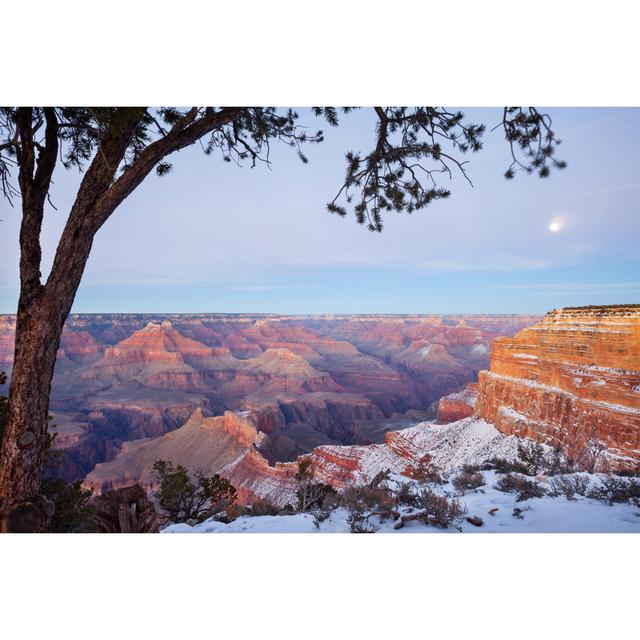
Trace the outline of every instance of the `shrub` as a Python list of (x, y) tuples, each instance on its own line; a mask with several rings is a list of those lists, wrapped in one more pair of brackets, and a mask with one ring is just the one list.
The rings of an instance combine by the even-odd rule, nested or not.
[(636, 506), (640, 506), (640, 481), (614, 476), (609, 476), (600, 480), (599, 484), (590, 490), (587, 497), (605, 502), (609, 504), (630, 502)]
[(328, 497), (336, 493), (335, 489), (329, 485), (314, 480), (313, 470), (310, 460), (306, 459), (298, 462), (298, 471), (295, 476), (298, 481), (299, 488), (296, 493), (298, 511), (305, 512), (315, 510), (322, 508), (325, 501)]
[(578, 454), (576, 462), (578, 468), (589, 473), (594, 473), (597, 471), (604, 471), (608, 470), (607, 452), (607, 448), (605, 444), (595, 437), (587, 438), (587, 440)]
[(380, 517), (372, 518), (372, 514), (366, 514), (359, 512), (349, 512), (347, 519), (347, 524), (349, 524), (351, 533), (375, 533), (380, 527)]
[(484, 470), (488, 470), (495, 469), (497, 473), (503, 474), (516, 473), (527, 474), (528, 468), (522, 462), (517, 460), (513, 461), (510, 461), (504, 458), (494, 457), (480, 467)]
[(465, 465), (458, 475), (454, 477), (452, 483), (456, 490), (462, 494), (470, 490), (475, 490), (485, 485), (486, 483), (483, 474), (477, 469), (479, 468), (469, 465)]
[(254, 515), (252, 512), (250, 507), (243, 506), (236, 503), (233, 503), (226, 508), (224, 514), (217, 517), (216, 520), (224, 522), (229, 523), (235, 520), (240, 517), (247, 515)]
[(509, 493), (518, 493), (516, 501), (518, 502), (527, 500), (531, 498), (541, 497), (546, 494), (545, 489), (535, 482), (513, 474), (507, 474), (499, 479), (495, 486), (498, 490)]
[(78, 533), (91, 532), (95, 530), (92, 521), (93, 510), (91, 502), (92, 491), (83, 489), (81, 480), (68, 483), (59, 479), (44, 479), (42, 485), (42, 493), (55, 504), (55, 509), (51, 521), (46, 530), (51, 533)]
[(399, 505), (417, 506), (418, 496), (414, 486), (409, 483), (402, 483), (396, 493), (396, 500)]
[(550, 495), (555, 496), (564, 495), (567, 499), (571, 500), (575, 499), (575, 495), (586, 496), (591, 482), (587, 476), (577, 475), (562, 475), (552, 478), (551, 485)]
[(351, 511), (363, 511), (378, 512), (385, 517), (389, 517), (396, 508), (396, 500), (394, 495), (390, 490), (385, 487), (381, 487), (362, 486), (360, 487), (350, 487), (345, 489), (340, 497), (340, 505)]
[(170, 461), (158, 460), (153, 465), (159, 487), (156, 497), (173, 522), (200, 522), (223, 511), (235, 502), (237, 494), (235, 489), (228, 480), (216, 474), (210, 477), (205, 477), (201, 471), (195, 471), (193, 480), (189, 475), (187, 469), (181, 465), (174, 466)]
[(444, 495), (440, 495), (428, 489), (423, 489), (418, 496), (418, 506), (423, 510), (422, 519), (428, 524), (443, 528), (447, 528), (458, 524), (466, 514), (466, 508), (455, 498), (449, 498)]
[(430, 462), (425, 461), (421, 461), (413, 470), (411, 474), (413, 478), (419, 481), (436, 484), (444, 484), (446, 480), (440, 468)]
[(546, 466), (546, 457), (545, 450), (542, 444), (536, 442), (528, 441), (518, 443), (517, 450), (517, 456), (518, 460), (526, 470), (526, 475), (537, 475), (542, 468)]
[(546, 473), (549, 475), (558, 475), (575, 473), (578, 469), (576, 461), (568, 457), (558, 448), (554, 448), (547, 461)]
[(340, 498), (340, 505), (347, 509), (349, 513), (347, 521), (353, 533), (368, 533), (376, 531), (382, 522), (388, 519), (398, 517), (396, 496), (389, 489), (383, 486), (374, 486), (369, 485), (360, 487), (350, 487), (344, 490)]
[(281, 510), (281, 509), (268, 500), (263, 498), (259, 498), (252, 502), (248, 511), (248, 515), (254, 516), (277, 515)]

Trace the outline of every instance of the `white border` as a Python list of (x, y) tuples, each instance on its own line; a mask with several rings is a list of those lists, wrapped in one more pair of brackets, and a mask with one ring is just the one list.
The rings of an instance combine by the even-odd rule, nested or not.
[[(635, 106), (640, 104), (637, 77), (637, 7), (622, 0), (599, 2), (459, 0), (453, 3), (326, 0), (320, 4), (286, 0), (236, 2), (135, 0), (88, 3), (84, 0), (35, 0), (3, 6), (1, 103), (92, 104), (370, 104), (381, 101), (407, 105), (428, 102), (474, 106), (504, 104)], [(368, 638), (456, 637), (521, 639), (630, 637), (637, 625), (638, 537), (597, 535), (273, 536), (0, 536), (0, 596), (3, 636), (11, 638), (270, 638)]]
[(1, 578), (2, 630), (10, 629), (9, 638), (93, 639), (166, 638), (304, 638), (309, 640), (333, 638), (490, 638), (495, 640), (627, 638), (637, 624), (637, 578), (639, 567), (636, 536), (494, 534), (470, 536), (462, 534), (424, 535), (304, 535), (288, 534), (184, 535), (119, 536), (115, 535), (3, 536)]
[(294, 0), (247, 0), (223, 3), (210, 0), (112, 0), (108, 3), (89, 3), (84, 0), (32, 0), (28, 3), (7, 3), (2, 12), (2, 50), (4, 54), (0, 103), (113, 104), (264, 104), (306, 106), (314, 104), (370, 105), (379, 101), (401, 104), (445, 103), (449, 105), (488, 106), (507, 104), (622, 106), (638, 106), (637, 57), (638, 5), (627, 0), (584, 1), (538, 0), (534, 4), (509, 0), (460, 0), (436, 3), (428, 0), (327, 0), (315, 4)]

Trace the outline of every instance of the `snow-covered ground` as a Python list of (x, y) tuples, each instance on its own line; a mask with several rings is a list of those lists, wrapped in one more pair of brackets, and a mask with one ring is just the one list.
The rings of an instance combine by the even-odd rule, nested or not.
[[(467, 516), (476, 516), (483, 520), (482, 527), (474, 526), (464, 519), (460, 524), (461, 532), (472, 533), (640, 533), (640, 508), (629, 504), (609, 504), (579, 496), (570, 501), (563, 496), (557, 497), (547, 496), (516, 502), (516, 494), (501, 492), (494, 487), (497, 477), (496, 471), (484, 471), (486, 485), (480, 489), (458, 497), (467, 509)], [(330, 517), (316, 525), (315, 517), (309, 513), (280, 516), (241, 517), (228, 524), (210, 520), (192, 527), (186, 524), (172, 525), (164, 529), (162, 533), (349, 533), (348, 513), (343, 507), (331, 512)], [(415, 521), (408, 522), (399, 530), (394, 530), (394, 521), (389, 520), (381, 524), (378, 533), (428, 533), (459, 532), (455, 529), (444, 530)], [(447, 483), (437, 490), (455, 493), (451, 484)], [(398, 476), (393, 476), (394, 482), (414, 482)], [(540, 483), (548, 488), (548, 481), (542, 478)], [(520, 517), (514, 516), (514, 509), (520, 509)], [(591, 477), (592, 483), (598, 482), (596, 475)], [(495, 508), (494, 515), (488, 513)]]

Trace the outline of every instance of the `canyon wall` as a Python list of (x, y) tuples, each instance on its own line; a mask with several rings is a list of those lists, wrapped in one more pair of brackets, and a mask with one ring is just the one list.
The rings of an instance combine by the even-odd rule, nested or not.
[(511, 338), (503, 337), (494, 339), (489, 370), (480, 372), (476, 409), (479, 416), (492, 423), (504, 433), (528, 437), (562, 449), (573, 459), (593, 458), (597, 451), (606, 448), (600, 461), (615, 469), (640, 470), (640, 305), (567, 308), (549, 312), (542, 321), (521, 331)]

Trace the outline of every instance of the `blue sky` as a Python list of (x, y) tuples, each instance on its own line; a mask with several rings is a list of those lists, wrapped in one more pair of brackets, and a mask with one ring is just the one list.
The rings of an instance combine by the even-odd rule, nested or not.
[[(326, 142), (307, 148), (310, 163), (304, 166), (289, 148), (273, 146), (271, 167), (241, 168), (204, 155), (198, 145), (173, 156), (174, 172), (162, 179), (150, 176), (99, 231), (73, 312), (455, 313), (539, 313), (562, 306), (640, 302), (640, 109), (550, 108), (555, 129), (563, 141), (559, 155), (568, 162), (568, 168), (544, 180), (523, 174), (508, 182), (502, 176), (509, 163), (508, 148), (499, 130), (485, 134), (485, 150), (469, 157), (473, 188), (459, 176), (441, 182), (452, 190), (452, 196), (412, 215), (388, 214), (382, 234), (372, 234), (350, 217), (343, 220), (326, 212), (325, 204), (334, 195), (344, 175), (344, 152), (350, 149), (368, 151), (373, 143), (374, 119), (368, 108), (345, 117), (339, 129), (328, 128), (301, 108), (302, 120), (325, 130)], [(15, 312), (17, 302), (19, 210), (2, 201), (0, 211), (0, 312)], [(80, 177), (76, 171), (57, 171), (51, 197), (58, 210), (48, 209), (43, 230), (44, 271), (46, 275)], [(485, 122), (489, 129), (500, 120), (500, 109), (464, 109), (471, 121)], [(553, 221), (560, 223), (559, 231), (548, 230)]]

